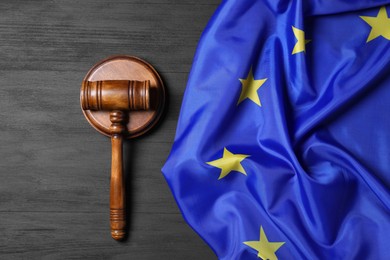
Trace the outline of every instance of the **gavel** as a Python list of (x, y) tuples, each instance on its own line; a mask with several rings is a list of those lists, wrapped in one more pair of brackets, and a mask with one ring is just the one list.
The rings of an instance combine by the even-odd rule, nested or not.
[(165, 106), (166, 94), (165, 88), (160, 77), (154, 68), (146, 62), (138, 58), (130, 56), (113, 56), (96, 64), (87, 74), (82, 83), (80, 94), (80, 101), (82, 110), (87, 120), (96, 130), (105, 135), (110, 136), (112, 145), (111, 177), (110, 190), (110, 217), (111, 235), (116, 240), (123, 240), (126, 236), (126, 198), (123, 168), (123, 138), (129, 139), (140, 136), (153, 128), (161, 117)]
[(111, 174), (110, 193), (110, 218), (111, 234), (114, 239), (121, 240), (125, 237), (126, 221), (126, 198), (123, 174), (123, 137), (126, 133), (127, 116), (126, 111), (131, 111), (146, 110), (150, 109), (150, 80), (141, 81), (121, 80), (107, 80), (105, 81), (83, 81), (81, 92), (81, 104), (83, 110), (104, 111), (109, 111), (111, 124), (110, 128), (112, 148)]

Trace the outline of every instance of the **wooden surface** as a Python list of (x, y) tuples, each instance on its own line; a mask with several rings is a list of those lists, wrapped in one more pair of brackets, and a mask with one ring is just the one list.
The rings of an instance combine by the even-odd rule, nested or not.
[[(0, 4), (0, 178), (0, 259), (215, 259), (214, 254), (196, 234), (184, 222), (161, 173), (161, 168), (171, 148), (182, 98), (196, 45), (202, 30), (220, 1), (213, 0), (97, 0), (37, 1), (2, 0)], [(110, 163), (111, 144), (109, 138), (103, 136), (92, 128), (85, 119), (80, 109), (79, 92), (82, 79), (91, 66), (103, 58), (115, 54), (126, 54), (139, 56), (149, 62), (159, 71), (169, 92), (169, 102), (168, 111), (162, 123), (151, 134), (126, 143), (124, 147), (125, 169), (127, 173), (127, 206), (130, 212), (128, 241), (122, 243), (114, 241), (110, 236), (109, 215)]]

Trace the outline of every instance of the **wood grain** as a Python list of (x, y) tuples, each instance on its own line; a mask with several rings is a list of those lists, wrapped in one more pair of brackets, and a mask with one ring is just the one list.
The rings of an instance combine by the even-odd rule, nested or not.
[[(161, 173), (161, 169), (171, 148), (183, 93), (197, 42), (203, 29), (219, 2), (214, 0), (163, 0), (111, 1), (105, 0), (69, 1), (49, 0), (33, 1), (5, 0), (0, 2), (0, 75), (2, 83), (0, 93), (0, 259), (215, 259), (214, 254), (205, 244), (184, 222)], [(123, 152), (126, 159), (124, 169), (128, 194), (127, 199), (129, 236), (127, 241), (120, 243), (113, 241), (108, 232), (109, 226), (110, 140), (94, 130), (85, 119), (80, 109), (79, 98), (80, 83), (91, 65), (106, 57), (115, 54), (126, 54), (138, 56), (153, 64), (160, 73), (169, 92), (169, 107), (164, 119), (156, 130), (144, 137), (125, 142)]]

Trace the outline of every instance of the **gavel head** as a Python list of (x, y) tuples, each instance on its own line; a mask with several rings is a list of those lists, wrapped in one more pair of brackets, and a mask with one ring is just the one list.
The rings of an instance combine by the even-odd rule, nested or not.
[(106, 111), (110, 111), (119, 110), (124, 111), (147, 110), (151, 109), (150, 86), (150, 81), (148, 80), (143, 81), (123, 80), (106, 80), (102, 81), (83, 81), (81, 92), (81, 103), (83, 110)]

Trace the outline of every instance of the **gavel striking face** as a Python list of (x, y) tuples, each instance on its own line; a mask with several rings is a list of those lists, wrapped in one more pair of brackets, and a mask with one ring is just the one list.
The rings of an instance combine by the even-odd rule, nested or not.
[[(141, 134), (150, 129), (160, 117), (165, 99), (165, 92), (161, 81), (154, 69), (150, 70), (150, 65), (136, 58), (124, 56), (109, 58), (106, 62), (110, 62), (118, 60), (119, 65), (125, 61), (130, 62), (125, 67), (134, 62), (139, 62), (148, 69), (147, 73), (155, 73), (158, 80), (157, 82), (152, 76), (156, 86), (151, 86), (151, 80), (106, 80), (90, 81), (86, 79), (83, 81), (80, 93), (80, 98), (81, 106), (85, 115), (90, 123), (101, 132), (101, 125), (105, 125), (104, 121), (99, 121), (99, 117), (94, 118), (91, 113), (98, 112), (105, 112), (109, 116), (110, 124), (108, 128), (103, 133), (111, 136), (112, 150), (110, 197), (110, 218), (111, 234), (114, 239), (121, 240), (125, 238), (126, 234), (126, 218), (125, 187), (123, 173), (123, 138), (132, 138), (131, 134), (128, 130), (128, 120), (131, 120), (131, 115), (132, 111), (139, 111), (156, 110), (152, 115), (152, 121), (147, 115), (144, 123), (145, 127)], [(133, 136), (137, 136), (141, 133), (133, 133)]]

